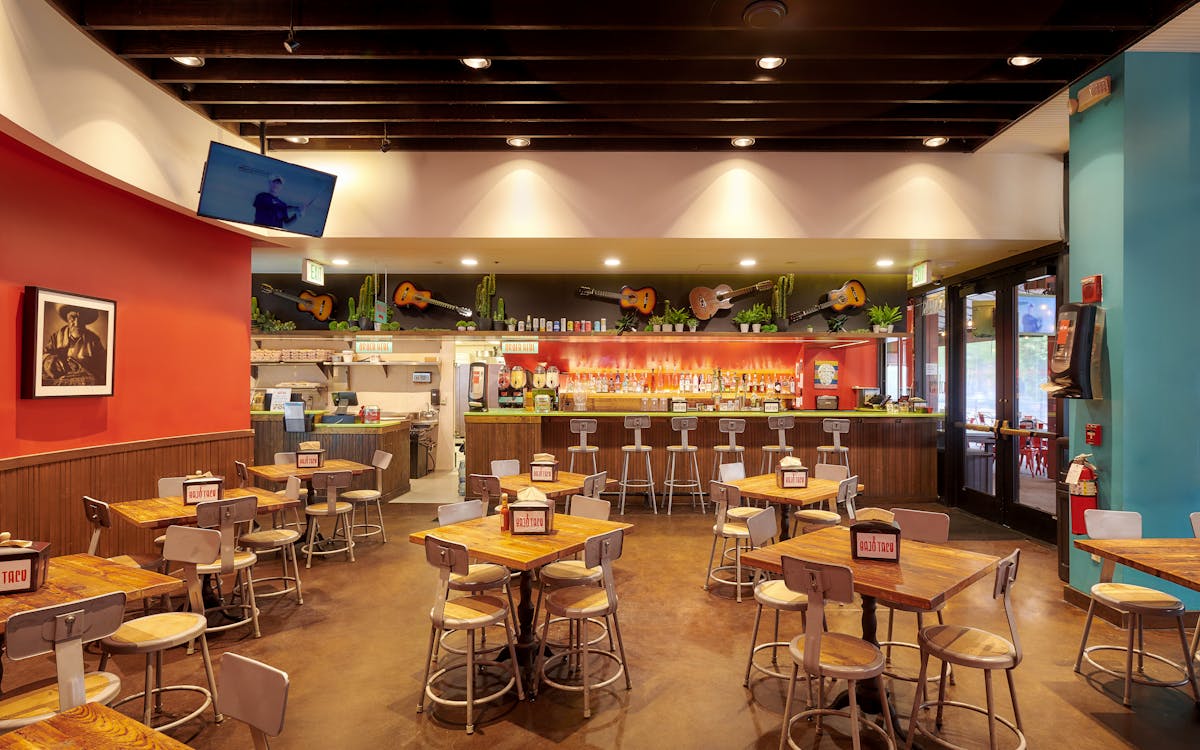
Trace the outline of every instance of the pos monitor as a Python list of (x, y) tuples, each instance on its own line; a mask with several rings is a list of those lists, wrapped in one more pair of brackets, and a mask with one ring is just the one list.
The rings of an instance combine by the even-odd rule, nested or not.
[(327, 414), (322, 417), (322, 422), (327, 423), (354, 423), (356, 420), (356, 415), (347, 413), (347, 408), (351, 406), (358, 406), (358, 401), (356, 392), (348, 391), (339, 391), (333, 393), (332, 397), (335, 408), (334, 414)]

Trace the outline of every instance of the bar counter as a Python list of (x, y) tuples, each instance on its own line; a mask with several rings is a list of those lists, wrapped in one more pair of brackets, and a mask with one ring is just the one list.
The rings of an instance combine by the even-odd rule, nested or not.
[[(668, 458), (665, 447), (680, 441), (669, 425), (672, 416), (697, 416), (700, 427), (689, 434), (689, 443), (699, 446), (698, 460), (702, 478), (706, 483), (711, 475), (714, 445), (727, 443), (727, 437), (717, 432), (719, 418), (746, 418), (746, 431), (738, 436), (738, 444), (746, 446), (745, 456), (747, 475), (757, 474), (763, 454), (757, 446), (777, 443), (777, 432), (767, 429), (768, 414), (761, 411), (702, 411), (674, 414), (668, 412), (560, 411), (539, 413), (517, 409), (495, 409), (465, 415), (467, 472), (489, 474), (491, 459), (520, 458), (522, 471), (528, 471), (530, 457), (537, 452), (553, 453), (565, 471), (569, 466), (568, 446), (578, 444), (578, 436), (571, 434), (568, 426), (572, 418), (596, 418), (599, 431), (588, 436), (588, 444), (601, 447), (597, 459), (599, 470), (607, 470), (611, 479), (619, 479), (622, 462), (621, 446), (632, 442), (632, 433), (623, 427), (623, 418), (630, 414), (649, 414), (652, 427), (643, 433), (643, 443), (653, 447), (651, 461), (658, 492), (664, 478)], [(779, 412), (796, 417), (796, 427), (788, 432), (788, 444), (796, 447), (795, 453), (809, 468), (817, 462), (816, 446), (831, 443), (832, 437), (820, 429), (823, 418), (845, 418), (851, 421), (850, 432), (842, 436), (842, 444), (848, 446), (851, 470), (866, 488), (861, 497), (873, 501), (937, 500), (937, 429), (944, 415), (937, 413), (888, 413), (884, 411), (825, 411), (807, 410)], [(590, 473), (591, 460), (579, 455), (575, 465), (576, 472)]]
[[(326, 450), (327, 457), (346, 459), (370, 465), (375, 450), (383, 450), (394, 455), (389, 468), (384, 471), (383, 499), (407, 493), (410, 488), (410, 422), (406, 419), (387, 420), (376, 423), (330, 424), (316, 422), (312, 431), (293, 433), (284, 431), (282, 413), (251, 411), (251, 425), (254, 430), (254, 464), (272, 464), (276, 452), (295, 451), (300, 442), (315, 440)], [(374, 489), (375, 477), (372, 472), (354, 478), (352, 489)], [(306, 415), (321, 413), (306, 411)]]

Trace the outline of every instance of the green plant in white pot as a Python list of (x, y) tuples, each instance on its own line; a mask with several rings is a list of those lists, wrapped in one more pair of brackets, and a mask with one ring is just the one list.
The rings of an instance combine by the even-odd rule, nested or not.
[(873, 305), (867, 309), (868, 320), (876, 333), (892, 332), (895, 323), (900, 322), (903, 318), (903, 312), (899, 306), (885, 305)]

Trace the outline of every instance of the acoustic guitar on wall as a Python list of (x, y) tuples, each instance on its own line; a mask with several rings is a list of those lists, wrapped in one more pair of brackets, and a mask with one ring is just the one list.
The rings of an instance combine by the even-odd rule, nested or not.
[(430, 304), (453, 311), (465, 318), (472, 317), (472, 309), (465, 307), (459, 306), (433, 299), (430, 291), (416, 289), (415, 285), (408, 281), (404, 281), (398, 286), (393, 295), (393, 301), (399, 307), (411, 305), (423, 310)]
[(323, 322), (328, 321), (332, 314), (336, 299), (331, 294), (314, 294), (306, 289), (297, 296), (283, 292), (265, 283), (261, 283), (260, 288), (264, 293), (271, 294), (295, 302), (300, 311), (309, 313), (316, 319)]
[(734, 290), (726, 284), (719, 285), (714, 289), (703, 287), (694, 287), (689, 294), (689, 302), (693, 315), (700, 320), (710, 320), (720, 309), (731, 309), (731, 300), (738, 296), (754, 291), (768, 291), (774, 288), (774, 281), (766, 280), (753, 285)]
[(849, 280), (838, 289), (831, 290), (825, 295), (825, 300), (817, 304), (789, 314), (788, 319), (789, 323), (795, 323), (804, 318), (826, 308), (831, 308), (837, 312), (841, 312), (848, 309), (857, 309), (863, 307), (867, 301), (867, 296), (865, 288), (862, 283), (856, 280)]
[(576, 293), (581, 296), (617, 300), (622, 308), (634, 309), (643, 315), (650, 315), (657, 302), (657, 296), (655, 290), (651, 287), (645, 287), (635, 290), (628, 286), (624, 286), (619, 293), (599, 291), (587, 286), (580, 286)]

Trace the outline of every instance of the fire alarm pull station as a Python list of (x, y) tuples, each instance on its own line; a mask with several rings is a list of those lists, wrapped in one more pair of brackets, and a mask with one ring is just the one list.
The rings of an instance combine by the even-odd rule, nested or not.
[(1098, 424), (1089, 423), (1085, 425), (1085, 444), (1093, 446), (1098, 446), (1102, 445), (1102, 426)]
[(1048, 395), (1063, 398), (1102, 399), (1100, 358), (1105, 320), (1104, 310), (1096, 305), (1070, 303), (1059, 306), (1055, 338), (1049, 365), (1051, 388)]

